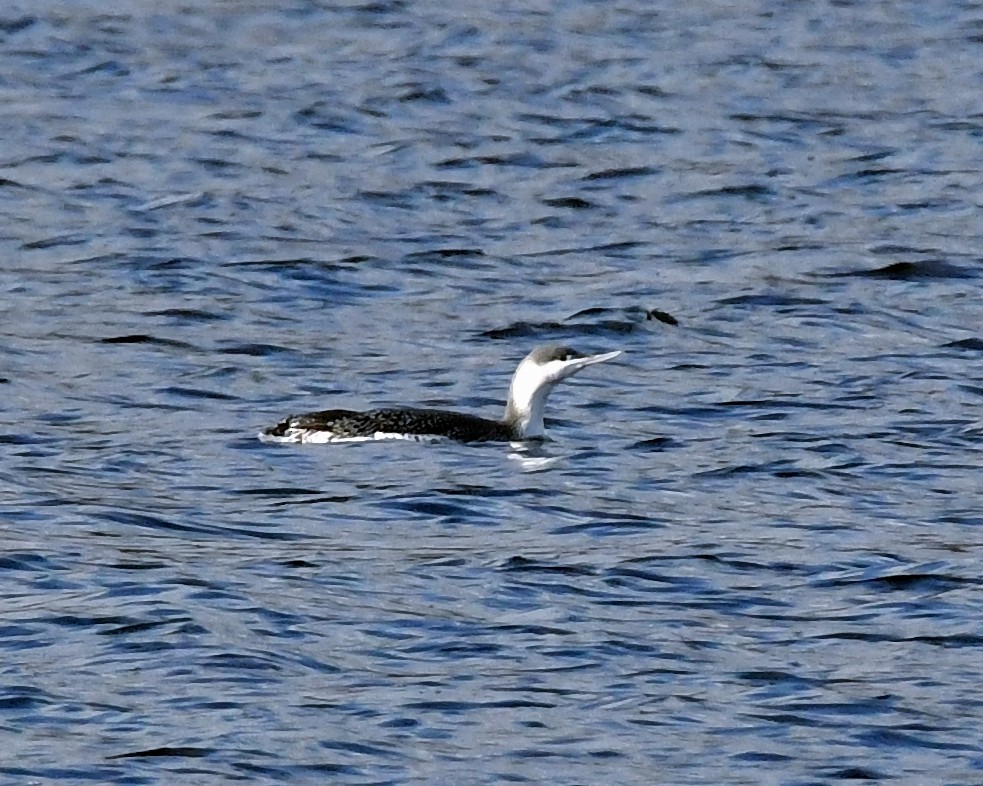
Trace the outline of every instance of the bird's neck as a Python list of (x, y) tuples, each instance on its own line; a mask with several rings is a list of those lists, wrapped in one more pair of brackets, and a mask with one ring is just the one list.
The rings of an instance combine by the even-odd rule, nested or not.
[(544, 437), (544, 410), (547, 399), (552, 389), (552, 385), (538, 384), (538, 380), (532, 383), (527, 379), (517, 373), (511, 384), (505, 412), (504, 422), (516, 432), (520, 439), (540, 438)]

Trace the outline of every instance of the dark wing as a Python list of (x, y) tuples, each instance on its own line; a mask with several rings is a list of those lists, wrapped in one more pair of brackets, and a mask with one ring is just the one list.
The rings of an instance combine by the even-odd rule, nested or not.
[(366, 413), (379, 427), (374, 431), (425, 436), (440, 436), (463, 442), (494, 441), (509, 441), (515, 438), (510, 429), (502, 423), (472, 415), (447, 410), (431, 409), (402, 408), (376, 410)]
[(264, 432), (273, 437), (285, 436), (290, 429), (328, 431), (338, 438), (372, 437), (377, 433), (384, 433), (444, 437), (464, 442), (483, 441), (508, 441), (515, 438), (510, 429), (500, 422), (447, 410), (399, 408), (395, 409), (379, 409), (363, 412), (344, 410), (326, 410), (289, 417)]

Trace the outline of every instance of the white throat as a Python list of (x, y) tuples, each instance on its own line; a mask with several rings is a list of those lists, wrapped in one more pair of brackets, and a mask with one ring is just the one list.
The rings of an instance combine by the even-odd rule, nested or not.
[(544, 410), (547, 399), (557, 381), (546, 377), (541, 366), (524, 361), (516, 371), (511, 382), (504, 420), (518, 429), (521, 439), (544, 437)]

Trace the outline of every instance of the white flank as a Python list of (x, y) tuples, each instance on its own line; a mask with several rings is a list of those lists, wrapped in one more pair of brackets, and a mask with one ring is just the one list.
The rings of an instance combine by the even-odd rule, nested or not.
[(270, 435), (264, 432), (259, 433), (260, 440), (269, 443), (303, 443), (307, 444), (350, 443), (391, 440), (422, 442), (450, 441), (445, 437), (438, 435), (423, 435), (383, 432), (376, 432), (371, 436), (360, 436), (352, 437), (338, 436), (328, 430), (292, 428), (287, 429), (286, 433), (280, 436)]

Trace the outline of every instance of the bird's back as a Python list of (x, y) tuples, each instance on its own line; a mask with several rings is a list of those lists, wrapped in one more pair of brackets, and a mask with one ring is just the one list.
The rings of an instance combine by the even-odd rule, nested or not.
[(421, 440), (443, 438), (464, 442), (497, 441), (509, 441), (517, 438), (513, 431), (501, 422), (447, 410), (408, 408), (387, 408), (362, 412), (347, 410), (327, 410), (289, 417), (264, 432), (265, 436), (276, 440), (302, 442), (325, 442), (379, 439), (412, 439)]

